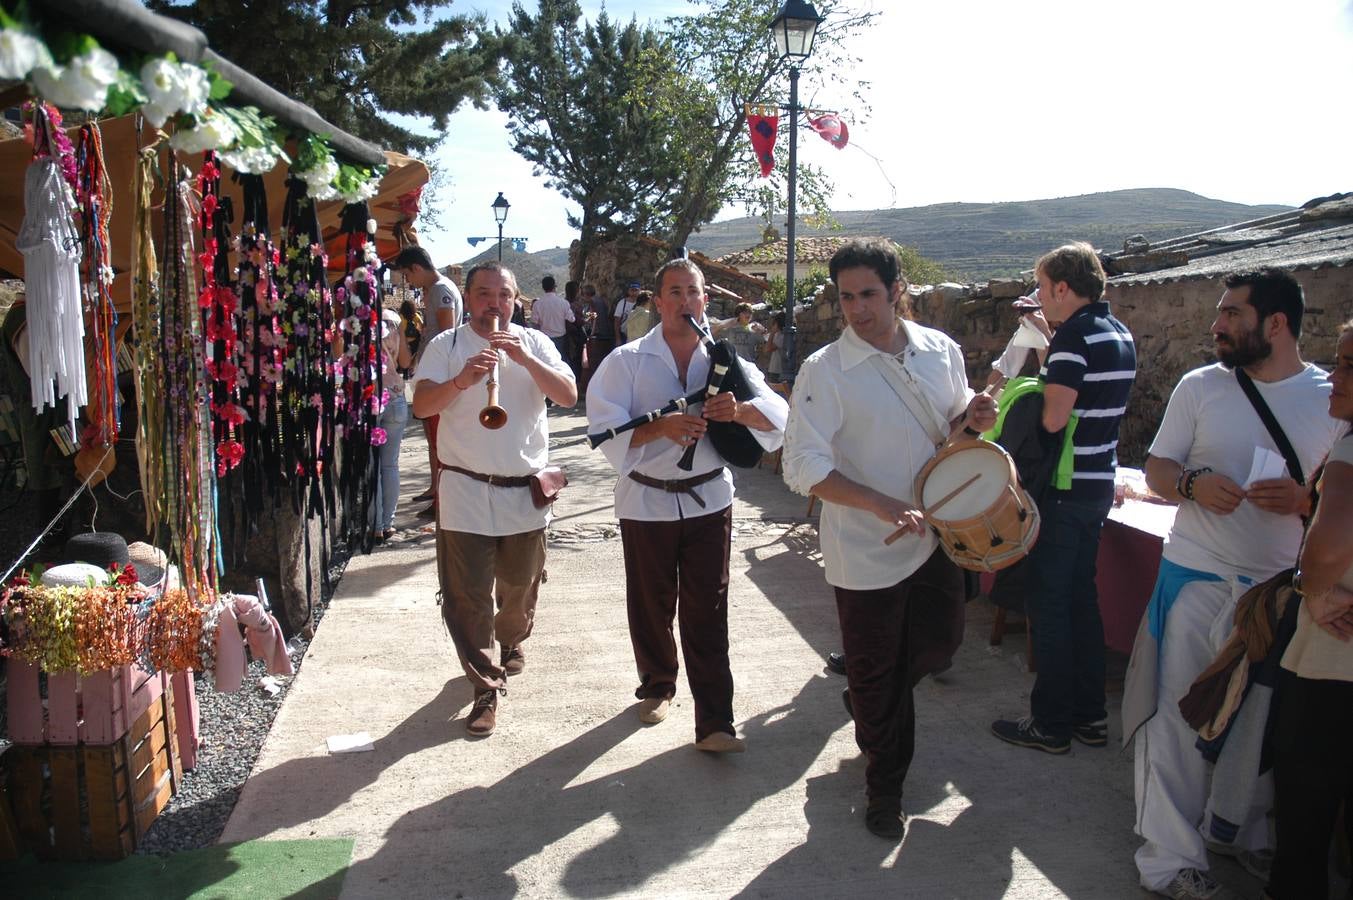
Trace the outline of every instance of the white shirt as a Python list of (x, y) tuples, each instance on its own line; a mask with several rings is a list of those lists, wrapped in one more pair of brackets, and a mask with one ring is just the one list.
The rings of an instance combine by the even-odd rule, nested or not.
[[(935, 455), (936, 447), (923, 426), (872, 361), (874, 357), (918, 383), (919, 393), (933, 404), (937, 419), (952, 420), (964, 411), (974, 394), (968, 384), (960, 346), (941, 332), (903, 320), (908, 342), (900, 360), (871, 346), (847, 327), (838, 340), (814, 353), (803, 363), (796, 381), (783, 458), (785, 480), (791, 489), (806, 495), (835, 470), (854, 482), (915, 505), (914, 480), (919, 470)], [(868, 511), (824, 501), (819, 533), (828, 584), (851, 590), (872, 590), (894, 586), (917, 570), (935, 550), (939, 541), (928, 528), (923, 535), (907, 534), (889, 547), (883, 541), (896, 529)]]
[[(669, 521), (717, 513), (733, 503), (733, 478), (707, 436), (698, 442), (691, 471), (684, 471), (676, 466), (685, 448), (663, 437), (637, 447), (631, 447), (632, 429), (603, 442), (599, 447), (619, 474), (615, 490), (616, 515), (620, 520)], [(622, 425), (633, 418), (661, 408), (674, 399), (685, 396), (707, 385), (710, 358), (703, 344), (698, 345), (689, 362), (685, 384), (678, 378), (677, 364), (660, 328), (654, 328), (641, 338), (617, 348), (605, 358), (590, 381), (587, 393), (589, 432), (595, 433)], [(781, 446), (789, 409), (784, 399), (769, 389), (761, 372), (753, 365), (744, 361), (741, 366), (756, 397), (750, 402), (775, 426), (773, 431), (749, 430), (768, 453)], [(688, 479), (723, 467), (722, 476), (694, 488), (706, 505), (702, 508), (688, 496), (641, 485), (626, 476), (632, 471), (662, 480)], [(687, 411), (698, 415), (698, 407)]]
[[(1257, 446), (1279, 451), (1231, 370), (1215, 364), (1186, 373), (1172, 393), (1161, 426), (1148, 452), (1153, 456), (1172, 460), (1190, 469), (1209, 467), (1245, 488)], [(1180, 504), (1174, 525), (1165, 542), (1163, 557), (1179, 565), (1224, 576), (1239, 574), (1261, 581), (1295, 564), (1304, 528), (1298, 515), (1278, 516), (1244, 500), (1230, 515), (1215, 515), (1193, 501)], [(1328, 398), (1332, 389), (1326, 372), (1308, 363), (1302, 372), (1275, 383), (1254, 382), (1295, 450), (1307, 482), (1344, 430), (1344, 423), (1328, 416)]]
[(398, 370), (397, 363), (400, 346), (405, 339), (400, 327), (401, 321), (399, 312), (389, 309), (383, 309), (381, 318), (382, 328), (381, 347), (382, 385), (392, 396), (397, 393), (402, 395), (405, 388), (405, 382)]
[(993, 364), (992, 368), (1008, 378), (1017, 377), (1024, 367), (1031, 350), (1046, 349), (1049, 345), (1049, 339), (1030, 323), (1027, 317), (1021, 317), (1019, 325), (1002, 354)]
[(635, 300), (627, 295), (618, 300), (615, 305), (613, 313), (613, 318), (619, 318), (619, 324), (620, 334), (627, 335), (626, 329), (626, 325), (629, 315), (633, 310), (635, 306)]
[(532, 309), (532, 321), (547, 336), (553, 338), (563, 337), (566, 332), (566, 323), (576, 321), (572, 309), (564, 298), (553, 292), (547, 292), (534, 302)]
[(438, 312), (446, 308), (452, 312), (452, 327), (458, 327), (462, 320), (463, 303), (462, 296), (456, 284), (444, 275), (439, 275), (437, 282), (423, 293), (425, 309), (423, 342), (425, 346), (443, 330), (440, 326)]
[[(548, 425), (543, 393), (525, 368), (499, 353), (499, 405), (508, 412), (508, 421), (501, 429), (489, 430), (479, 424), (478, 415), (488, 401), (485, 381), (456, 396), (440, 413), (436, 438), (439, 461), (446, 465), (456, 465), (478, 473), (512, 476), (530, 475), (548, 463)], [(441, 529), (493, 536), (517, 534), (541, 529), (549, 522), (549, 510), (534, 507), (529, 487), (495, 487), (452, 471), (441, 471), (438, 488), (439, 525)], [(413, 378), (444, 384), (460, 372), (467, 359), (490, 345), (471, 328), (465, 327), (441, 333), (427, 348)], [(510, 324), (506, 328), (519, 337), (529, 353), (559, 373), (574, 378), (551, 341), (539, 332)]]

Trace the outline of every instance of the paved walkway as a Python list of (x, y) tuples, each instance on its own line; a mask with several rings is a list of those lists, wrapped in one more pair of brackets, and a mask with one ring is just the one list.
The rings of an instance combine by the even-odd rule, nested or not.
[[(665, 724), (640, 726), (632, 693), (636, 683), (624, 614), (622, 553), (610, 502), (614, 476), (601, 455), (575, 443), (558, 451), (572, 478), (551, 531), (548, 572), (525, 672), (511, 681), (493, 738), (471, 742), (461, 722), (472, 699), (434, 605), (433, 536), (419, 532), (406, 501), (395, 541), (350, 564), (222, 839), (354, 837), (356, 845), (343, 896), (413, 898), (529, 896), (830, 897), (872, 893), (929, 898), (1143, 897), (1135, 885), (1131, 760), (1125, 752), (1081, 748), (1058, 759), (998, 743), (986, 730), (992, 718), (1025, 711), (1032, 678), (1023, 671), (1023, 637), (1008, 638), (1001, 653), (987, 649), (990, 607), (970, 603), (967, 640), (950, 672), (917, 688), (918, 746), (903, 805), (912, 820), (900, 849), (871, 836), (863, 827), (863, 765), (839, 697), (845, 679), (824, 672), (823, 658), (839, 641), (833, 601), (822, 579), (814, 526), (802, 518), (806, 504), (768, 470), (739, 472), (730, 598), (736, 715), (750, 748), (741, 756), (713, 757), (693, 750), (693, 715), (684, 682)], [(404, 446), (406, 499), (428, 485), (422, 437), (411, 432)], [(375, 752), (329, 756), (325, 737), (365, 730), (375, 739)], [(554, 444), (568, 444), (585, 434), (581, 415), (554, 411)], [(1255, 897), (1259, 886), (1232, 863), (1218, 862), (1215, 873)]]

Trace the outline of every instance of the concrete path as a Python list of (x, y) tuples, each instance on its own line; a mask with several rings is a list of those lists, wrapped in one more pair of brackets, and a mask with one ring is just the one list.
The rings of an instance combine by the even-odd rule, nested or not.
[[(900, 849), (870, 835), (863, 827), (863, 765), (839, 696), (845, 679), (824, 672), (824, 655), (840, 644), (833, 600), (822, 578), (816, 533), (805, 506), (769, 469), (739, 473), (730, 599), (736, 715), (750, 748), (742, 756), (715, 758), (692, 749), (693, 715), (684, 682), (665, 724), (640, 726), (632, 693), (636, 683), (624, 611), (622, 554), (611, 503), (614, 477), (601, 455), (575, 443), (556, 453), (571, 475), (551, 532), (548, 572), (525, 670), (500, 704), (498, 733), (484, 741), (467, 740), (462, 720), (473, 698), (439, 619), (432, 535), (420, 533), (406, 499), (395, 541), (351, 562), (222, 839), (352, 837), (357, 841), (343, 896), (413, 898), (529, 896), (830, 897), (872, 894), (932, 898), (1142, 897), (1135, 880), (1131, 759), (1125, 752), (1081, 748), (1057, 758), (1000, 744), (986, 730), (994, 717), (1025, 712), (1032, 679), (1023, 669), (1023, 637), (1010, 637), (1000, 653), (986, 647), (992, 612), (982, 600), (969, 605), (968, 637), (951, 671), (917, 688), (918, 747), (903, 801), (910, 828)], [(405, 498), (427, 487), (426, 446), (412, 430), (404, 443)], [(364, 730), (375, 739), (375, 752), (330, 756), (324, 738)], [(554, 411), (554, 444), (566, 445), (585, 434), (582, 415)], [(1218, 861), (1215, 874), (1256, 897), (1259, 886), (1232, 863)]]

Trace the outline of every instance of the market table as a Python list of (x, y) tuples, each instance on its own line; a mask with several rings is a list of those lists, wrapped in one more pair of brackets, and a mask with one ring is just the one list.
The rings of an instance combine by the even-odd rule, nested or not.
[[(1130, 654), (1141, 617), (1145, 610), (1158, 572), (1164, 540), (1173, 523), (1177, 507), (1130, 498), (1111, 509), (1103, 527), (1096, 563), (1096, 583), (1106, 647), (1122, 654)], [(982, 591), (989, 593), (994, 582), (993, 574), (983, 573), (981, 580)]]
[(1106, 647), (1119, 653), (1130, 654), (1140, 621), (1148, 603), (1159, 568), (1164, 539), (1173, 523), (1177, 507), (1128, 498), (1121, 506), (1112, 508), (1104, 524), (1098, 553), (1096, 582)]

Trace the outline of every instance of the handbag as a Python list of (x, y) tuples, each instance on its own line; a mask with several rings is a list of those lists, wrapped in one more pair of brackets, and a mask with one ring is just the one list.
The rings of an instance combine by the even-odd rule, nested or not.
[(538, 508), (544, 508), (550, 506), (557, 498), (559, 493), (569, 483), (566, 474), (559, 466), (546, 466), (529, 476), (529, 485), (534, 505)]

